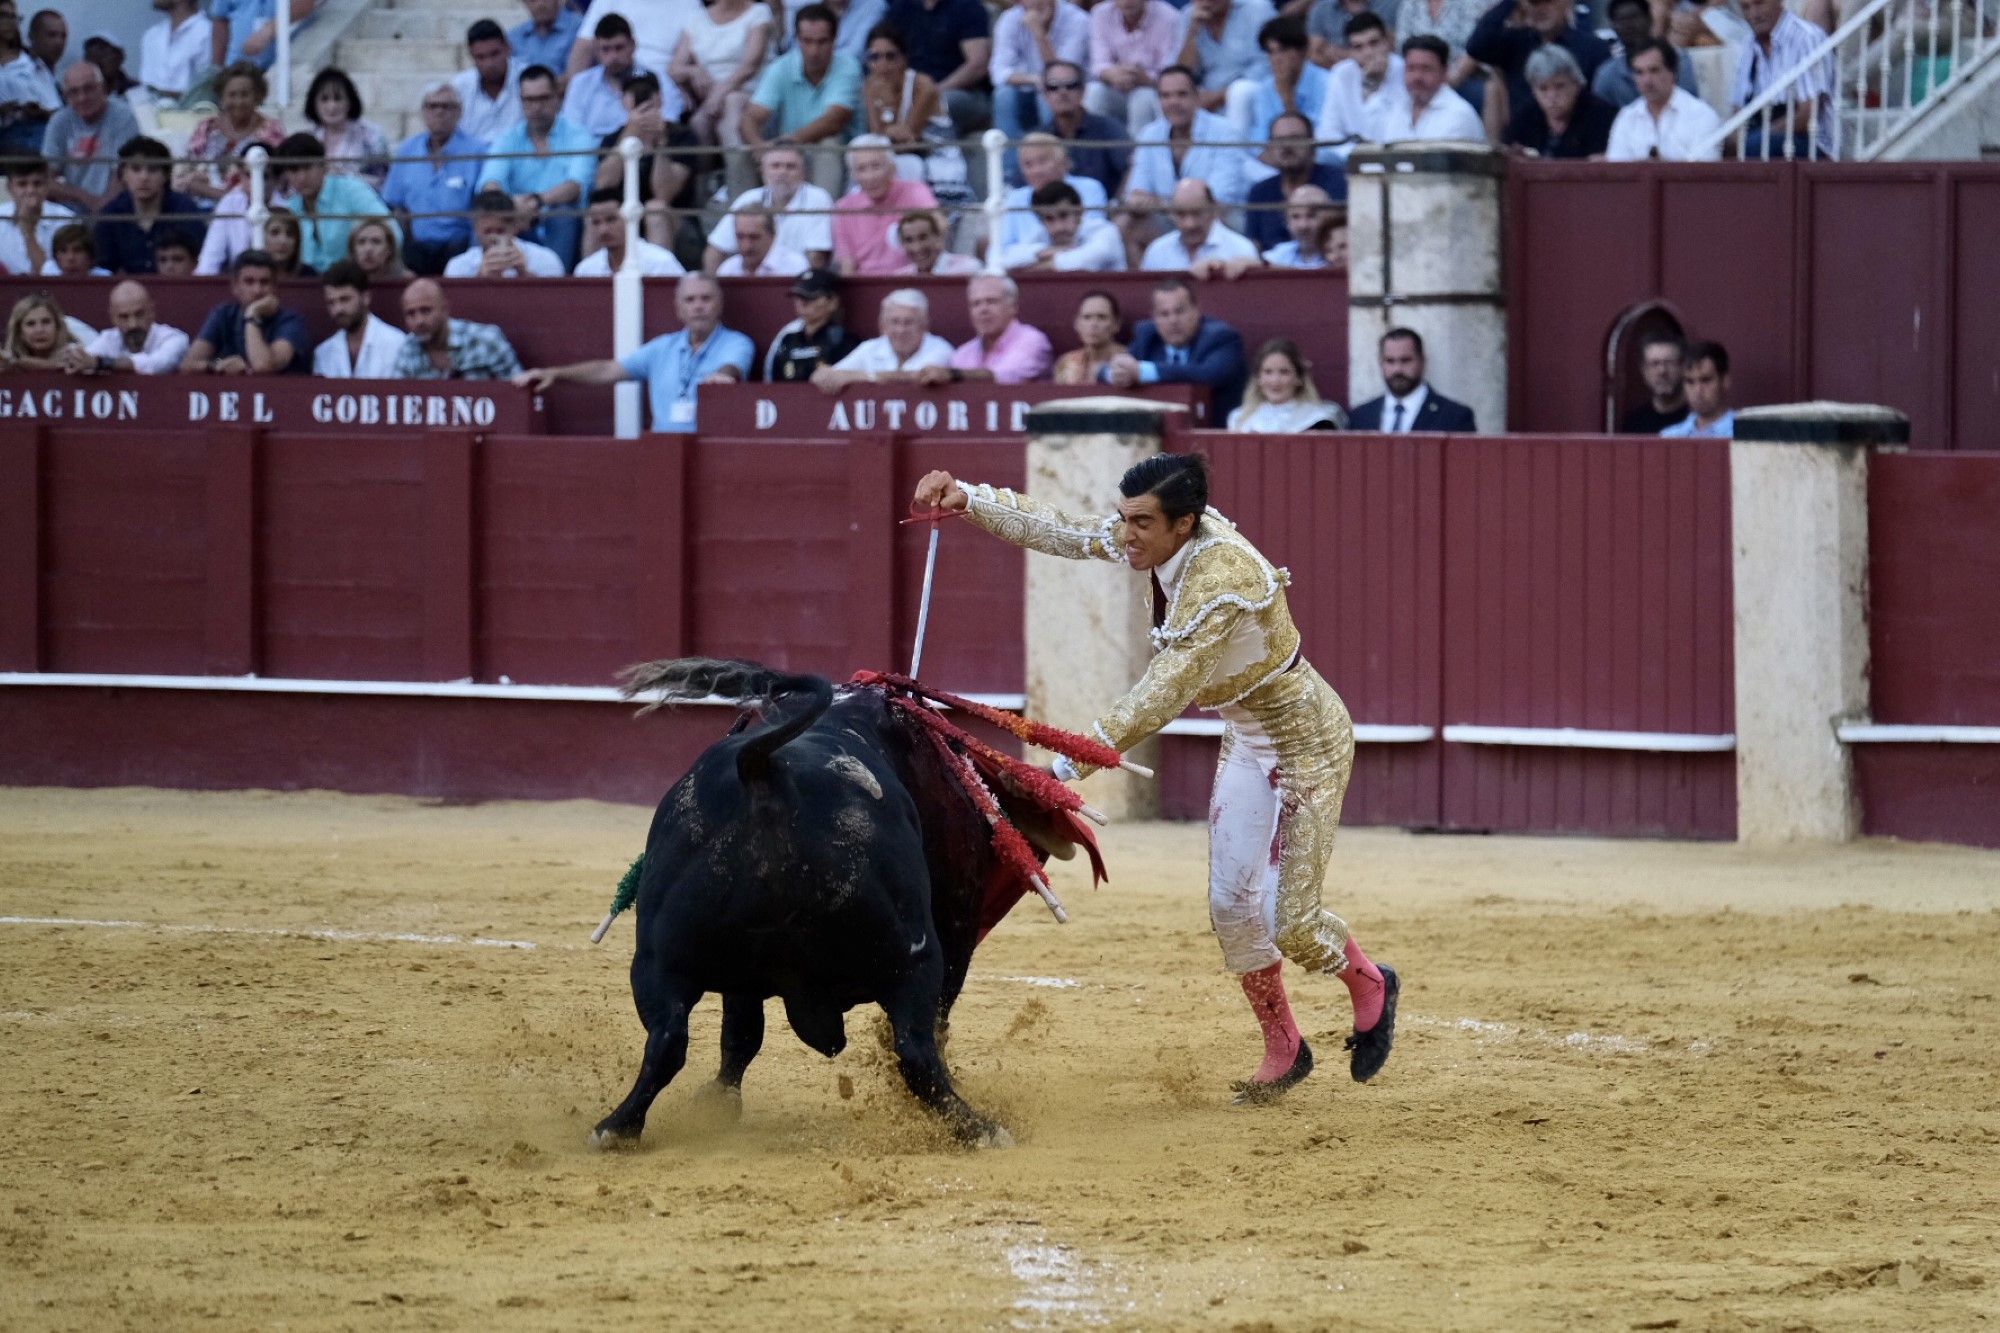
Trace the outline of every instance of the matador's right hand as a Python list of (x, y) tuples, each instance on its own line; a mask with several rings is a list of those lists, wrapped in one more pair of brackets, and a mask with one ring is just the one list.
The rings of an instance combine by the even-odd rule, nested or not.
[(938, 470), (926, 474), (919, 482), (914, 495), (914, 505), (924, 509), (942, 509), (950, 511), (962, 511), (969, 505), (969, 498), (947, 471)]

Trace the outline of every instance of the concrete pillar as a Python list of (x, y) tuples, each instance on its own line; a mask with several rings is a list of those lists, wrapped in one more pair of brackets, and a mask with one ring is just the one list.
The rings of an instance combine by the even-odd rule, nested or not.
[(1850, 840), (1859, 829), (1848, 750), (1836, 735), (1840, 723), (1867, 717), (1869, 700), (1867, 472), (1871, 448), (1908, 442), (1908, 418), (1886, 407), (1809, 403), (1738, 410), (1731, 452), (1736, 770), (1739, 841)]
[(1505, 167), (1501, 154), (1468, 146), (1414, 145), (1406, 148), (1361, 148), (1349, 155), (1349, 406), (1376, 396), (1383, 390), (1377, 359), (1377, 340), (1390, 328), (1405, 325), (1424, 337), (1430, 382), (1441, 394), (1472, 406), (1482, 433), (1499, 433), (1507, 427), (1507, 338), (1501, 255), (1501, 190)]
[[(1120, 565), (1054, 558), (1030, 552), (1027, 558), (1025, 622), (1027, 714), (1034, 719), (1079, 732), (1138, 681), (1150, 661), (1149, 585)], [(1145, 400), (1110, 396), (1055, 401), (1030, 410), (1027, 429), (1027, 494), (1072, 513), (1105, 515), (1116, 508), (1119, 478), (1134, 464), (1161, 451), (1168, 415), (1185, 409)], [(1158, 815), (1157, 782), (1120, 772), (1101, 772), (1085, 780), (1080, 789), (1089, 802), (1117, 819), (1151, 819)], [(1138, 763), (1157, 768), (1157, 743), (1148, 741), (1131, 755)]]

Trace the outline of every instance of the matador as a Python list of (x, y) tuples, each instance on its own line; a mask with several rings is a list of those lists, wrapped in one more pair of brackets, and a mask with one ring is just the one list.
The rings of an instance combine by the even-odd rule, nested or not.
[[(1348, 1043), (1351, 1077), (1364, 1083), (1385, 1064), (1392, 1043), (1400, 984), (1395, 969), (1370, 962), (1345, 921), (1322, 905), (1321, 887), (1355, 753), (1352, 722), (1341, 699), (1305, 658), (1286, 602), (1287, 571), (1276, 568), (1223, 516), (1207, 508), (1208, 473), (1200, 456), (1159, 455), (1136, 464), (1122, 477), (1116, 515), (1075, 516), (1008, 489), (958, 483), (947, 472), (931, 472), (917, 487), (918, 504), (963, 511), (971, 522), (1006, 541), (1046, 555), (1122, 563), (1149, 576), (1154, 655), (1142, 678), (1088, 729), (1101, 741), (1123, 752), (1177, 718), (1189, 704), (1220, 714), (1225, 726), (1210, 806), (1209, 911), (1227, 969), (1237, 974), (1264, 1035), (1265, 1057), (1253, 1076), (1235, 1085), (1238, 1103), (1268, 1102), (1310, 1074), (1314, 1059), (1292, 1016), (1281, 972), (1285, 958), (1310, 972), (1332, 972), (1347, 985), (1355, 1017)], [(1059, 777), (1087, 776), (1059, 760)]]

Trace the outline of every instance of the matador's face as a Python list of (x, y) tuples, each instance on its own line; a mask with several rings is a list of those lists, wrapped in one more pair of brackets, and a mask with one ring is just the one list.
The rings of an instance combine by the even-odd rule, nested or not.
[(1129, 567), (1138, 572), (1157, 569), (1173, 556), (1188, 540), (1196, 523), (1196, 515), (1188, 514), (1169, 521), (1164, 513), (1157, 496), (1150, 493), (1132, 498), (1121, 498), (1118, 507), (1122, 521), (1122, 549)]

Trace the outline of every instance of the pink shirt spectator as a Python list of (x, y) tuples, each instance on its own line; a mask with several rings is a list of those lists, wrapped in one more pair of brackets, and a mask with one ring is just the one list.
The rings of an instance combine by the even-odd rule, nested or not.
[(890, 276), (907, 261), (894, 239), (894, 225), (903, 213), (914, 209), (935, 209), (938, 203), (928, 184), (897, 178), (879, 203), (871, 200), (860, 189), (851, 191), (836, 201), (832, 229), (835, 259), (852, 262), (856, 274)]
[(1101, 0), (1090, 12), (1089, 70), (1092, 75), (1111, 65), (1130, 65), (1144, 70), (1155, 77), (1177, 58), (1183, 39), (1181, 13), (1164, 0), (1148, 0), (1138, 30), (1127, 30), (1116, 4), (1108, 0)]
[(1052, 345), (1048, 337), (1040, 330), (1016, 319), (1000, 334), (989, 351), (982, 349), (981, 341), (977, 336), (954, 350), (950, 365), (959, 370), (988, 370), (999, 384), (1018, 384), (1046, 378), (1053, 359)]

